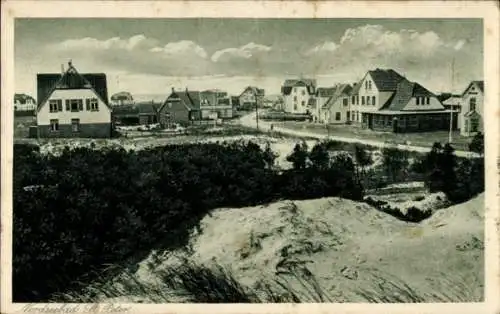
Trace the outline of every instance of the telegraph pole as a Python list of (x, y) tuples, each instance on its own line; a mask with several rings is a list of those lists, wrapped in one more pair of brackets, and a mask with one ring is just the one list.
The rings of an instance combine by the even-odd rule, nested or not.
[(259, 119), (258, 114), (258, 103), (256, 98), (255, 113), (256, 111), (256, 124), (257, 130), (259, 130), (258, 119)]
[(449, 136), (449, 144), (453, 143), (452, 142), (453, 121), (453, 109), (454, 105), (453, 96), (454, 76), (454, 58), (453, 56), (451, 67), (451, 90), (452, 104), (450, 110), (450, 117)]

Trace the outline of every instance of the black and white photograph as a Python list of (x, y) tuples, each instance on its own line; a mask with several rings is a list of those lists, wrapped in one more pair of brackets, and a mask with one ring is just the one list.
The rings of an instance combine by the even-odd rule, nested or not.
[[(12, 16), (10, 63), (6, 63), (2, 46), (2, 143), (9, 136), (8, 146), (2, 144), (2, 203), (11, 213), (2, 217), (2, 255), (8, 245), (10, 303), (21, 303), (17, 311), (34, 313), (91, 312), (132, 312), (132, 307), (159, 304), (241, 304), (466, 303), (487, 304), (492, 275), (498, 276), (497, 267), (488, 272), (488, 245), (496, 235), (492, 218), (498, 208), (498, 63), (487, 58), (498, 54), (498, 24), (487, 25), (492, 16), (498, 18), (498, 6), (486, 0), (480, 12), (494, 11), (485, 18), (478, 14), (450, 16), (393, 16), (372, 13), (356, 15), (356, 6), (348, 7), (350, 15), (279, 16), (206, 15), (120, 16), (96, 17), (62, 5), (58, 14)], [(477, 12), (481, 3), (464, 2), (464, 11)], [(130, 13), (140, 7), (123, 6)], [(497, 47), (487, 54), (487, 44)], [(7, 93), (3, 80), (10, 79)], [(197, 7), (193, 1), (183, 9)], [(112, 3), (102, 9), (112, 11)], [(478, 313), (489, 313), (484, 306)]]

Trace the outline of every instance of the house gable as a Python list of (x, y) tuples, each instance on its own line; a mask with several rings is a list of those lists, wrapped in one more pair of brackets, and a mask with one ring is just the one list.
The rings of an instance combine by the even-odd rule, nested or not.
[(484, 81), (471, 81), (468, 86), (463, 93), (462, 96), (463, 97), (467, 95), (476, 95), (481, 94), (481, 96), (484, 92)]
[(102, 73), (92, 74), (91, 73), (85, 74), (80, 74), (70, 61), (69, 67), (64, 74), (37, 74), (37, 97), (38, 101), (37, 112), (39, 112), (43, 106), (47, 104), (48, 100), (56, 90), (91, 90), (100, 101), (111, 110), (108, 100), (106, 75)]

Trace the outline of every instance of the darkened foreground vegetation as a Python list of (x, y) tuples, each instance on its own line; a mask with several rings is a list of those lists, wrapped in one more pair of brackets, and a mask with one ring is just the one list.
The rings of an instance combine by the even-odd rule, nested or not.
[[(111, 149), (95, 150), (85, 148), (67, 149), (59, 156), (41, 155), (36, 146), (18, 144), (14, 146), (14, 179), (13, 302), (47, 301), (52, 294), (73, 290), (75, 280), (91, 282), (105, 265), (118, 264), (136, 255), (141, 251), (148, 252), (156, 248), (171, 250), (183, 247), (188, 241), (190, 232), (208, 212), (214, 208), (251, 206), (282, 199), (302, 199), (336, 196), (357, 200), (363, 200), (363, 185), (373, 179), (367, 169), (373, 162), (361, 145), (348, 154), (330, 154), (338, 145), (334, 142), (318, 143), (310, 152), (304, 144), (298, 144), (287, 159), (294, 164), (292, 170), (280, 171), (273, 166), (276, 157), (269, 147), (262, 149), (257, 144), (251, 143), (173, 145), (137, 151)], [(410, 171), (426, 178), (427, 184), (432, 191), (445, 191), (454, 202), (464, 200), (484, 190), (483, 159), (458, 161), (449, 148), (440, 149), (437, 145), (433, 151), (411, 166), (406, 154), (390, 149), (382, 151), (385, 163), (381, 171), (387, 174), (387, 178), (397, 180)]]
[[(130, 257), (139, 250), (151, 250), (155, 244), (162, 243), (163, 248), (176, 249), (186, 244), (190, 231), (212, 208), (251, 206), (279, 199), (302, 199), (336, 195), (360, 200), (363, 194), (352, 168), (352, 161), (333, 160), (327, 168), (296, 169), (280, 174), (272, 166), (275, 157), (270, 150), (263, 150), (255, 143), (235, 143), (231, 144), (175, 145), (134, 152), (119, 150), (66, 149), (59, 157), (37, 153), (37, 147), (22, 145), (14, 146), (14, 189), (13, 298), (17, 302), (46, 300), (51, 293), (70, 288), (68, 284), (94, 268), (119, 262)], [(65, 278), (58, 277), (64, 272)]]

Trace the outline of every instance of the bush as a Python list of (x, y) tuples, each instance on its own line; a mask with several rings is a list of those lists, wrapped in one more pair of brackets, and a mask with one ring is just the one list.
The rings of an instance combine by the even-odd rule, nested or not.
[[(251, 143), (173, 145), (126, 152), (123, 148), (95, 150), (87, 148), (66, 149), (58, 156), (39, 154), (34, 146), (16, 145), (14, 163), (13, 301), (18, 302), (45, 301), (51, 294), (72, 289), (74, 280), (93, 280), (93, 273), (102, 269), (107, 264), (120, 263), (136, 255), (139, 248), (147, 252), (158, 246), (171, 250), (182, 247), (188, 242), (190, 232), (209, 211), (218, 207), (238, 207), (258, 205), (282, 198), (311, 198), (325, 196), (340, 196), (356, 199), (361, 199), (364, 191), (356, 179), (353, 164), (349, 158), (336, 158), (328, 169), (304, 168), (293, 169), (280, 175), (273, 167), (274, 157), (269, 150), (262, 150), (257, 144)], [(26, 186), (38, 186), (27, 191)]]

